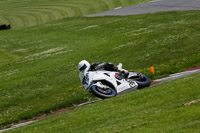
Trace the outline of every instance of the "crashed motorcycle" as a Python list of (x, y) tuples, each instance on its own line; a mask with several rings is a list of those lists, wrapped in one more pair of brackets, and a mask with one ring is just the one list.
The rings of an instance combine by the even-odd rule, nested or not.
[(138, 72), (133, 72), (135, 71), (129, 72), (128, 78), (124, 76), (123, 73), (107, 71), (103, 70), (99, 70), (97, 71), (89, 71), (84, 74), (85, 76), (85, 82), (86, 84), (85, 89), (87, 90), (96, 96), (103, 99), (108, 98), (114, 97), (114, 96), (118, 95), (139, 89), (146, 87), (147, 87), (150, 85), (150, 81), (145, 75)]

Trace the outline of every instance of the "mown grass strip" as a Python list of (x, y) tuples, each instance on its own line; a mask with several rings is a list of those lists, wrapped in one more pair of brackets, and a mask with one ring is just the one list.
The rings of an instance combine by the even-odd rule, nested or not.
[[(94, 0), (96, 1), (90, 0), (66, 0), (68, 1), (62, 0), (56, 1), (56, 2), (51, 0), (41, 1), (37, 0), (31, 1), (33, 0), (25, 0), (21, 1), (13, 0), (10, 1), (0, 1), (0, 24), (6, 23), (8, 22), (3, 19), (1, 19), (1, 17), (5, 17), (11, 22), (8, 24), (12, 24), (12, 28), (15, 28), (27, 26), (31, 26), (45, 23), (51, 21), (58, 20), (69, 17), (74, 17), (86, 15), (100, 12), (113, 9), (117, 7), (121, 6), (123, 7), (137, 4), (141, 2), (146, 2), (151, 0), (127, 0), (123, 1), (117, 0)], [(52, 19), (43, 19), (43, 18), (38, 20), (37, 23), (31, 21), (31, 20), (27, 19), (26, 15), (23, 15), (28, 11), (31, 13), (32, 10), (36, 10), (32, 13), (39, 12), (39, 15), (34, 17), (40, 18), (43, 16), (43, 12), (40, 12), (41, 10), (39, 9), (44, 9), (47, 14), (45, 16), (47, 15), (53, 17)], [(25, 16), (23, 17), (21, 19), (21, 16)]]

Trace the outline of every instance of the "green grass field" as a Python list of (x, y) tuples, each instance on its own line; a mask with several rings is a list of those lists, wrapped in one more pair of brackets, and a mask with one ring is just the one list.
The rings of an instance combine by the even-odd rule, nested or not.
[(13, 28), (18, 28), (27, 26), (31, 26), (41, 24), (48, 22), (70, 17), (76, 17), (85, 15), (92, 14), (108, 10), (112, 10), (119, 6), (124, 7), (149, 1), (151, 0), (55, 0), (19, 0), (21, 1), (15, 0), (1, 0), (0, 3), (0, 24), (11, 24), (12, 29)]
[[(189, 68), (199, 65), (200, 61), (200, 29), (199, 25), (200, 21), (200, 11), (187, 11), (183, 12), (178, 12), (160, 13), (132, 16), (121, 17), (79, 18), (69, 18), (37, 26), (5, 31), (0, 31), (0, 122), (2, 128), (23, 119), (28, 119), (41, 114), (47, 113), (60, 108), (69, 106), (93, 99), (92, 95), (84, 91), (79, 80), (77, 65), (80, 60), (85, 59), (91, 62), (112, 62), (116, 64), (120, 62), (124, 63), (124, 68), (141, 72), (153, 79), (161, 78), (173, 73), (182, 71)], [(152, 76), (149, 71), (151, 65), (155, 66), (155, 74)]]
[(131, 133), (135, 132), (140, 133), (159, 133), (163, 132), (178, 133), (198, 133), (200, 130), (200, 88), (199, 90), (200, 82), (200, 73), (192, 76), (184, 78), (168, 83), (152, 87), (147, 88), (116, 97), (111, 99), (104, 100), (97, 103), (78, 108), (69, 112), (56, 116), (45, 119), (38, 122), (33, 123), (27, 126), (15, 129), (8, 132), (15, 133), (19, 133), (23, 132), (30, 133), (34, 133), (38, 132), (43, 133), (55, 133), (53, 132), (61, 133), (65, 132), (70, 133), (126, 133)]

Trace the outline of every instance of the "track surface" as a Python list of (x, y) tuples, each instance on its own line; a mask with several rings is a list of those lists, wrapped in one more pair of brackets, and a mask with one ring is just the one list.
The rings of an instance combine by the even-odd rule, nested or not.
[(105, 16), (118, 16), (133, 15), (140, 14), (151, 13), (163, 11), (169, 11), (186, 10), (200, 10), (200, 0), (156, 0), (154, 1), (153, 1), (146, 3), (134, 6), (132, 6), (124, 8), (119, 8), (121, 7), (114, 9), (116, 10), (112, 10), (96, 14), (90, 15), (88, 15), (88, 17)]

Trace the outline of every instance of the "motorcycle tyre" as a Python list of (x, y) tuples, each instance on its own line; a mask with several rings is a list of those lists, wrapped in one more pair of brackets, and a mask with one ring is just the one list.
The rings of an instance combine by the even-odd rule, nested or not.
[(145, 78), (145, 81), (143, 81), (135, 80), (135, 81), (138, 85), (138, 89), (143, 89), (141, 88), (149, 87), (151, 83), (149, 79), (144, 75), (142, 73), (143, 78)]
[[(109, 98), (116, 96), (117, 94), (116, 90), (112, 88), (108, 88), (111, 89), (111, 90), (113, 94), (111, 95), (107, 95), (98, 91), (95, 87), (95, 86), (92, 86), (90, 89), (91, 93), (98, 97), (102, 99)], [(97, 87), (98, 86), (96, 86), (96, 87)]]

